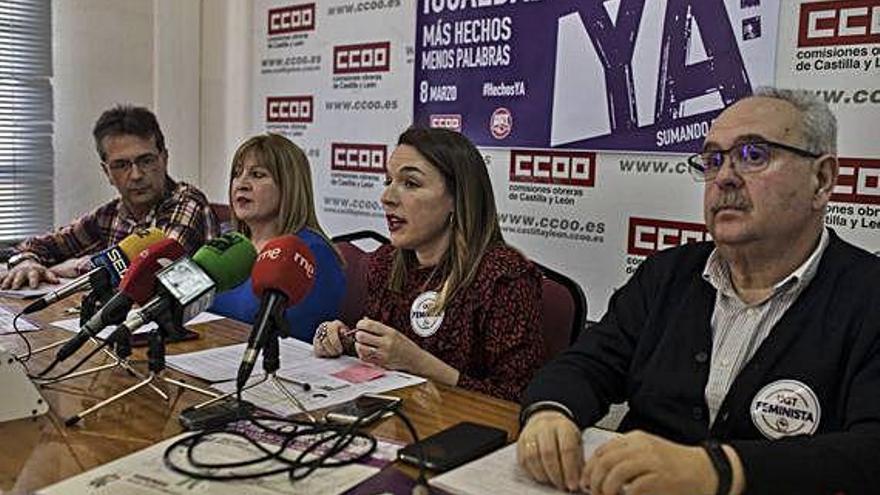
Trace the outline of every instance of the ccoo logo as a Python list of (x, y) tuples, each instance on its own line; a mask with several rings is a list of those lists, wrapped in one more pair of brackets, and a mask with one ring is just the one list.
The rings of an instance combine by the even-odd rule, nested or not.
[(364, 172), (384, 174), (386, 170), (385, 168), (387, 149), (386, 145), (380, 144), (331, 143), (331, 169), (339, 171)]
[(693, 242), (712, 240), (704, 224), (676, 221), (631, 217), (630, 216), (627, 251), (629, 255), (648, 256), (657, 251)]
[(511, 182), (547, 183), (588, 187), (595, 187), (596, 153), (573, 151), (539, 150), (512, 150), (510, 154), (510, 165), (509, 178)]
[(390, 57), (391, 45), (389, 41), (371, 43), (335, 46), (333, 52), (333, 74), (341, 74), (385, 72), (390, 71)]
[(266, 121), (270, 123), (312, 123), (314, 118), (313, 111), (313, 96), (285, 96), (283, 97), (267, 97), (266, 104)]
[(271, 9), (268, 11), (267, 26), (268, 35), (272, 36), (307, 31), (315, 30), (315, 3), (309, 4), (294, 5)]
[(452, 130), (457, 132), (461, 132), (462, 126), (462, 118), (461, 114), (432, 114), (429, 118), (429, 126), (432, 128), (442, 128)]
[(850, 158), (839, 158), (839, 174), (837, 183), (832, 192), (831, 201), (867, 204), (880, 204), (880, 159)]
[(798, 40), (798, 47), (878, 43), (880, 39), (880, 4), (875, 0), (836, 0), (823, 2), (801, 4), (800, 9)]

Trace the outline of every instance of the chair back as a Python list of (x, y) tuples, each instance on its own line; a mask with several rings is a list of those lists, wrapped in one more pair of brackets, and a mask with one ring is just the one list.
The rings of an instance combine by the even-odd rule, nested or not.
[(345, 262), (344, 272), (346, 277), (346, 290), (340, 308), (339, 319), (352, 328), (363, 315), (363, 309), (367, 291), (367, 259), (370, 253), (380, 245), (390, 243), (389, 239), (375, 232), (365, 230), (333, 237), (332, 241), (341, 254)]
[(218, 218), (221, 223), (229, 222), (231, 219), (231, 209), (229, 205), (218, 203), (211, 203), (210, 206), (214, 213)]
[[(542, 273), (541, 329), (545, 343), (545, 355), (549, 358), (565, 349), (575, 341), (586, 324), (587, 302), (583, 290), (574, 280), (539, 263), (535, 263)], [(363, 309), (367, 291), (367, 261), (369, 254), (379, 246), (390, 242), (389, 239), (373, 231), (364, 230), (333, 237), (332, 241), (345, 260), (346, 292), (340, 307), (340, 320), (352, 327), (363, 315)]]
[(587, 305), (586, 297), (580, 285), (570, 278), (543, 265), (535, 263), (542, 272), (543, 276), (542, 285), (542, 299), (541, 324), (545, 345), (545, 354), (548, 359), (569, 347), (577, 338), (586, 325)]

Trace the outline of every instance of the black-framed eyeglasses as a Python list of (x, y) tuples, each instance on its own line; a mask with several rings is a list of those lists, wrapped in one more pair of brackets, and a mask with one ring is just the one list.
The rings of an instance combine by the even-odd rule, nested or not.
[(131, 171), (133, 165), (137, 165), (142, 172), (148, 173), (156, 170), (159, 164), (159, 155), (155, 153), (146, 153), (137, 157), (132, 160), (128, 159), (119, 159), (108, 162), (102, 162), (111, 172), (118, 173), (127, 173)]
[(706, 181), (714, 178), (723, 166), (726, 154), (730, 156), (734, 169), (739, 173), (753, 173), (765, 169), (771, 161), (771, 150), (775, 148), (787, 151), (802, 157), (817, 159), (823, 155), (789, 145), (770, 141), (763, 140), (741, 143), (724, 150), (707, 150), (693, 155), (688, 158), (689, 170), (694, 179), (698, 181)]

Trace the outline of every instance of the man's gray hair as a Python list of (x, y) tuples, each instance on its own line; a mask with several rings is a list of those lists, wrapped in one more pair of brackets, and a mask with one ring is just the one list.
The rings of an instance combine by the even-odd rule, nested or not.
[(802, 114), (803, 131), (806, 149), (815, 153), (837, 155), (837, 123), (836, 118), (827, 104), (816, 91), (797, 89), (786, 89), (764, 86), (756, 89), (754, 96), (773, 98), (785, 101), (793, 105)]

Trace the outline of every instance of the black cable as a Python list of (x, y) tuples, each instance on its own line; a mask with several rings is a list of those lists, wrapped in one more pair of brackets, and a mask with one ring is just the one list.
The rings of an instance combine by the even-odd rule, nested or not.
[(419, 438), (414, 426), (409, 418), (399, 410), (394, 410), (393, 413), (404, 423), (410, 434), (413, 442), (416, 447), (416, 453), (418, 457), (418, 462), (419, 474), (416, 483), (417, 487), (424, 487), (427, 492), (428, 488), (426, 475), (425, 456), (423, 444), (419, 442)]
[(83, 326), (80, 331), (84, 331), (88, 333), (89, 337), (94, 340), (100, 342), (98, 346), (92, 351), (70, 368), (64, 372), (54, 377), (46, 378), (45, 375), (57, 366), (61, 361), (57, 356), (47, 367), (34, 376), (29, 375), (30, 379), (51, 380), (56, 381), (74, 372), (99, 351), (109, 344), (114, 343), (119, 339), (130, 338), (130, 333), (120, 332), (118, 328), (112, 332), (108, 338), (104, 339), (100, 338), (97, 333), (92, 332), (87, 326)]
[(24, 365), (27, 371), (27, 366), (25, 363), (31, 358), (32, 354), (32, 347), (29, 340), (21, 330), (17, 326), (18, 319), (23, 315), (23, 312), (18, 312), (13, 318), (12, 323), (12, 327), (15, 332), (25, 343), (27, 350), (27, 354), (22, 358), (17, 359)]
[[(247, 432), (228, 428), (201, 431), (175, 441), (165, 450), (163, 461), (168, 468), (178, 473), (200, 480), (227, 481), (253, 479), (287, 472), (292, 482), (302, 479), (318, 469), (337, 467), (356, 463), (370, 456), (376, 450), (377, 442), (371, 435), (357, 430), (361, 419), (350, 425), (315, 424), (296, 420), (274, 417), (263, 417), (255, 415), (245, 420), (267, 433), (280, 437), (281, 441), (276, 449), (270, 449), (261, 444)], [(194, 450), (209, 437), (215, 435), (224, 435), (243, 439), (251, 446), (260, 451), (263, 455), (242, 461), (217, 463), (200, 461)], [(294, 458), (282, 455), (295, 440), (315, 435), (318, 439), (312, 442)], [(345, 451), (357, 438), (368, 443), (367, 448), (346, 459), (334, 459), (333, 457)], [(238, 469), (257, 466), (272, 461), (282, 463), (280, 467), (247, 473), (235, 472), (223, 474), (216, 471)], [(175, 463), (173, 458), (174, 452), (185, 447), (187, 460), (194, 469)], [(270, 427), (264, 421), (278, 423), (293, 428), (286, 430)], [(306, 461), (311, 454), (314, 458)]]
[[(226, 481), (253, 479), (287, 472), (291, 482), (303, 479), (318, 469), (339, 467), (359, 462), (374, 453), (378, 443), (374, 436), (359, 430), (373, 410), (357, 418), (353, 423), (346, 425), (307, 422), (271, 416), (252, 415), (244, 420), (269, 435), (274, 435), (280, 439), (276, 449), (269, 449), (253, 437), (253, 432), (239, 430), (241, 422), (231, 423), (217, 429), (200, 431), (179, 439), (167, 447), (163, 455), (163, 463), (173, 471), (199, 480)], [(196, 448), (210, 437), (216, 435), (226, 435), (245, 440), (251, 446), (261, 453), (253, 458), (239, 461), (227, 462), (206, 462), (198, 459)], [(402, 420), (417, 446), (419, 465), (418, 487), (427, 487), (423, 447), (418, 442), (418, 435), (412, 423), (406, 415), (396, 409), (397, 404), (390, 404), (384, 409)], [(299, 439), (310, 436), (318, 437), (292, 458), (283, 455), (289, 446)], [(337, 455), (344, 452), (357, 440), (368, 442), (365, 449), (343, 459), (334, 459)], [(254, 467), (266, 462), (277, 462), (283, 465), (270, 469), (241, 473), (242, 468)], [(178, 449), (185, 449), (185, 456), (189, 466), (178, 464), (174, 457)], [(239, 470), (239, 472), (221, 473), (221, 470)], [(273, 427), (269, 423), (282, 424), (280, 428)]]
[(19, 312), (13, 316), (12, 325), (14, 332), (24, 341), (27, 351), (24, 356), (16, 359), (24, 366), (27, 375), (30, 379), (47, 380), (56, 380), (72, 373), (80, 367), (98, 351), (107, 344), (103, 342), (97, 349), (89, 354), (78, 362), (70, 369), (61, 374), (54, 377), (46, 378), (45, 374), (52, 370), (60, 361), (56, 359), (48, 366), (40, 372), (35, 375), (30, 373), (28, 368), (27, 363), (31, 358), (33, 354), (33, 347), (23, 331), (18, 328), (18, 320), (23, 316), (24, 312)]
[(73, 365), (73, 366), (57, 375), (52, 377), (46, 377), (45, 375), (57, 366), (61, 361), (57, 358), (44, 369), (36, 375), (27, 375), (33, 379), (51, 381), (57, 381), (71, 374), (81, 367), (111, 342), (109, 340), (102, 340), (98, 339), (100, 343), (91, 351)]

